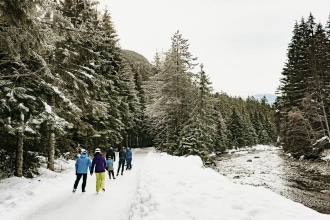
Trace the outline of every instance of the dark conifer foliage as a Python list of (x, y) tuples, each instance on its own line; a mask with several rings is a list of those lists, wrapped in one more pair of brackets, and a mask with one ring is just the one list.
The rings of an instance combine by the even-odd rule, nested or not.
[(245, 146), (246, 146), (246, 128), (241, 118), (237, 113), (235, 109), (234, 109), (230, 117), (228, 124), (229, 135), (230, 141), (236, 149), (237, 148), (241, 148)]
[[(23, 176), (23, 165), (24, 145), (36, 146), (32, 142), (40, 144), (40, 139), (43, 135), (39, 129), (42, 123), (46, 121), (46, 114), (43, 110), (45, 101), (48, 97), (49, 86), (42, 79), (48, 77), (50, 72), (49, 68), (43, 56), (47, 46), (48, 38), (47, 40), (48, 33), (43, 29), (43, 25), (38, 21), (37, 17), (43, 17), (43, 13), (47, 13), (48, 9), (51, 9), (52, 4), (42, 1), (15, 1), (4, 1), (1, 5), (0, 11), (1, 17), (0, 21), (1, 37), (1, 51), (0, 70), (1, 68), (0, 89), (0, 94), (2, 102), (0, 111), (1, 137), (4, 137), (5, 141), (1, 141), (2, 148), (11, 151), (15, 151), (17, 161), (15, 174), (18, 176)], [(40, 150), (40, 148), (34, 146), (34, 150)], [(37, 6), (44, 11), (37, 10)]]
[(152, 139), (149, 130), (147, 120), (147, 116), (145, 115), (146, 103), (146, 95), (147, 91), (144, 90), (143, 85), (145, 80), (147, 80), (150, 74), (152, 66), (146, 58), (139, 54), (133, 51), (127, 50), (123, 50), (123, 56), (127, 63), (130, 67), (131, 74), (133, 75), (134, 81), (134, 86), (137, 93), (136, 94), (137, 102), (135, 106), (136, 110), (133, 124), (134, 128), (128, 133), (128, 138), (126, 142), (129, 142), (131, 146), (141, 147), (152, 146)]
[(200, 65), (201, 69), (197, 76), (196, 85), (196, 94), (195, 98), (193, 102), (194, 103), (190, 113), (189, 118), (184, 124), (182, 129), (180, 133), (180, 138), (179, 145), (173, 154), (184, 155), (199, 155), (205, 163), (212, 163), (211, 153), (215, 152), (216, 118), (215, 119), (216, 113), (214, 107), (214, 101), (211, 95), (212, 90), (211, 83), (203, 69), (203, 65)]
[(166, 54), (158, 74), (155, 74), (148, 83), (150, 84), (148, 90), (153, 92), (148, 99), (152, 100), (147, 108), (147, 114), (152, 124), (152, 132), (155, 136), (155, 139), (159, 145), (172, 152), (176, 151), (180, 138), (180, 131), (182, 130), (184, 123), (188, 120), (190, 110), (192, 107), (192, 98), (195, 93), (193, 87), (191, 74), (189, 71), (194, 65), (195, 58), (192, 55), (189, 50), (188, 40), (183, 38), (181, 34), (177, 31), (172, 38), (172, 47)]
[(61, 152), (75, 151), (78, 145), (88, 149), (122, 144), (124, 139), (133, 128), (137, 118), (141, 117), (141, 113), (138, 109), (139, 101), (136, 97), (133, 75), (124, 60), (108, 10), (101, 14), (95, 8), (96, 1), (63, 1), (59, 4), (53, 1), (5, 1), (1, 6), (1, 42), (0, 49), (1, 63), (0, 94), (2, 102), (0, 110), (1, 118), (1, 148), (10, 154), (16, 151), (18, 160), (16, 175), (21, 176), (22, 170), (28, 171), (28, 167), (23, 168), (23, 153), (34, 151), (47, 154), (50, 143), (49, 136), (50, 132), (56, 132), (56, 151), (59, 157)]
[(329, 137), (329, 101), (330, 89), (329, 42), (329, 37), (326, 30), (321, 24), (316, 24), (311, 13), (306, 21), (303, 17), (299, 23), (297, 22), (294, 27), (293, 36), (288, 49), (288, 60), (283, 69), (281, 83), (279, 90), (280, 95), (277, 101), (278, 114), (278, 129), (281, 134), (281, 139), (284, 149), (297, 157), (304, 156), (312, 158), (318, 157), (324, 148), (324, 143), (320, 144), (319, 140), (326, 136)]

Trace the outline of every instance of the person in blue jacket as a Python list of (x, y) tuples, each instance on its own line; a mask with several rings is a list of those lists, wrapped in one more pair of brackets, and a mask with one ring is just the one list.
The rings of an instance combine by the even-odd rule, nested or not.
[(128, 147), (127, 146), (126, 153), (126, 163), (127, 161), (126, 166), (126, 170), (129, 169), (133, 168), (132, 167), (132, 152), (130, 148)]
[(106, 165), (109, 177), (110, 180), (111, 178), (111, 174), (114, 180), (115, 179), (116, 179), (114, 175), (114, 165), (113, 167), (114, 163), (113, 165), (114, 160), (110, 157), (112, 156), (109, 156), (106, 161)]
[(75, 163), (76, 179), (74, 183), (73, 190), (73, 194), (76, 190), (78, 185), (81, 178), (81, 177), (83, 178), (82, 187), (82, 192), (86, 192), (85, 191), (87, 180), (87, 176), (88, 170), (91, 170), (91, 162), (87, 154), (87, 152), (86, 150), (82, 150), (81, 154), (78, 158)]

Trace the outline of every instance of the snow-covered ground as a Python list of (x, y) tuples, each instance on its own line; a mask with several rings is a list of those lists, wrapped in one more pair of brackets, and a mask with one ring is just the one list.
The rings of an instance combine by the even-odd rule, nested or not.
[(199, 157), (192, 156), (188, 157), (178, 157), (170, 156), (164, 153), (157, 153), (151, 148), (148, 149), (133, 149), (133, 170), (125, 171), (123, 176), (119, 175), (116, 180), (106, 180), (106, 191), (98, 194), (95, 191), (95, 175), (87, 177), (87, 192), (83, 194), (78, 189), (75, 195), (71, 193), (75, 178), (74, 161), (68, 163), (62, 162), (62, 167), (67, 169), (59, 174), (41, 168), (42, 176), (32, 179), (14, 177), (0, 181), (0, 219), (8, 220), (25, 219), (32, 220), (39, 219), (56, 220), (77, 219), (91, 219), (140, 220), (192, 220), (220, 220), (267, 220), (275, 219), (292, 220), (308, 220), (312, 219), (323, 220), (330, 220), (330, 215), (321, 214), (302, 205), (287, 199), (264, 188), (235, 184), (212, 169), (202, 167), (202, 163)]

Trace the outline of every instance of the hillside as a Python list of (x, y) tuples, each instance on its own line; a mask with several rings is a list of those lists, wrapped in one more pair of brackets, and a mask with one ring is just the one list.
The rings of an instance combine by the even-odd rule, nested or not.
[(150, 72), (152, 68), (152, 64), (142, 55), (134, 51), (128, 50), (122, 50), (122, 54), (123, 54), (125, 60), (127, 61), (133, 72), (138, 73), (139, 73), (143, 80), (145, 80), (147, 76)]

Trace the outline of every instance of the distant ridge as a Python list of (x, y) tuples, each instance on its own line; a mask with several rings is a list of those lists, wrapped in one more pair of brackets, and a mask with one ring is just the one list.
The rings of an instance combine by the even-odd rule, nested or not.
[(124, 56), (127, 60), (131, 60), (132, 61), (141, 63), (147, 65), (151, 65), (149, 61), (142, 55), (134, 51), (130, 50), (122, 50), (122, 52)]
[(266, 97), (266, 98), (268, 102), (268, 104), (274, 104), (275, 101), (277, 97), (275, 94), (271, 94), (267, 93), (268, 94), (259, 94), (253, 95), (254, 98), (259, 101), (264, 97)]

